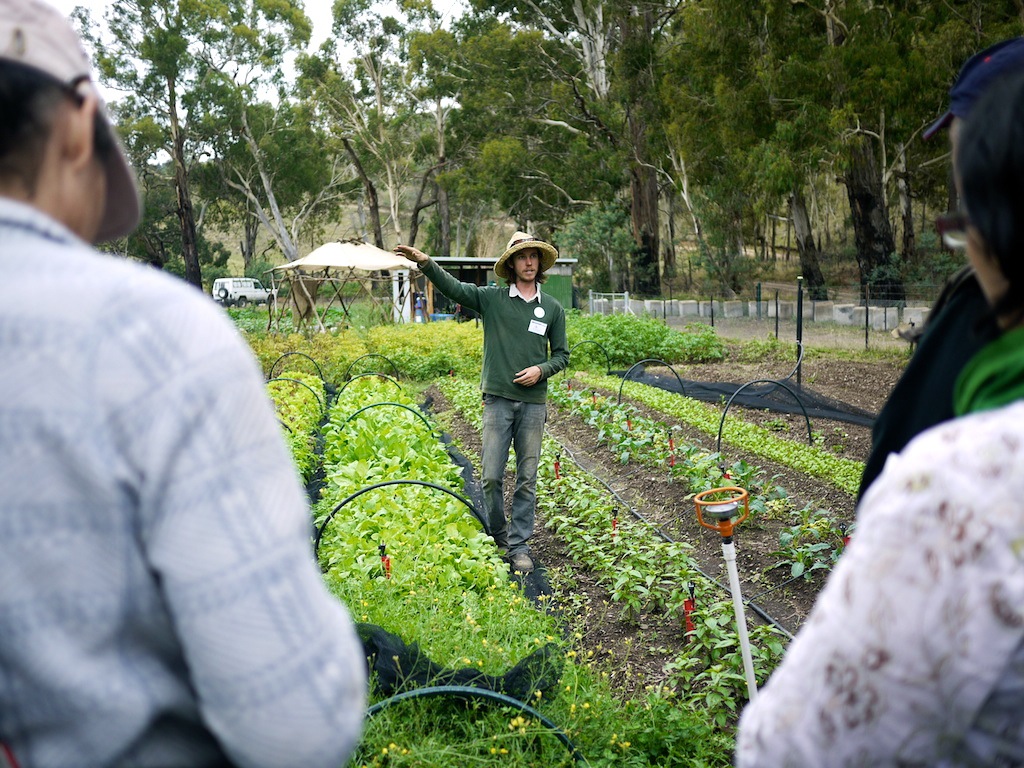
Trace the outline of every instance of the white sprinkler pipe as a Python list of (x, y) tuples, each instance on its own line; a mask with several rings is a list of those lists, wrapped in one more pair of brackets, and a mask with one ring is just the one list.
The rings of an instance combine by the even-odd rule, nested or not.
[(728, 572), (730, 587), (737, 624), (737, 629), (748, 691), (749, 701), (753, 702), (757, 695), (757, 689), (747, 628), (736, 561), (736, 553), (734, 544), (730, 538), (723, 538), (722, 549)]

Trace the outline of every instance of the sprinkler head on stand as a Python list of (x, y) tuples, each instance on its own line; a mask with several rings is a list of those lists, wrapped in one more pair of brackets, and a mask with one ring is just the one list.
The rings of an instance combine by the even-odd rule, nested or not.
[[(738, 487), (723, 487), (701, 492), (695, 498), (698, 521), (701, 526), (718, 532), (721, 537), (723, 556), (728, 574), (730, 587), (749, 698), (752, 702), (756, 698), (757, 689), (736, 561), (735, 545), (732, 540), (733, 530), (749, 516), (749, 499), (747, 491)], [(735, 519), (742, 503), (742, 515)], [(705, 521), (705, 516), (716, 522)]]
[[(747, 491), (738, 487), (722, 487), (708, 490), (700, 493), (695, 497), (696, 509), (699, 524), (703, 527), (717, 531), (724, 539), (732, 537), (735, 528), (749, 516), (749, 499)], [(731, 494), (726, 498), (710, 500), (709, 497), (722, 495)], [(742, 504), (742, 513), (738, 519), (733, 520), (739, 513)], [(706, 521), (706, 517), (716, 522)]]

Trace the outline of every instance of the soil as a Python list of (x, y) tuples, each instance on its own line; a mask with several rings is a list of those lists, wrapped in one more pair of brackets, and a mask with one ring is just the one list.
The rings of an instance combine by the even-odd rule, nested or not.
[[(581, 647), (607, 658), (606, 668), (616, 689), (627, 695), (665, 679), (664, 664), (686, 639), (676, 618), (644, 614), (635, 622), (625, 622), (592, 572), (566, 555), (564, 545), (545, 527), (540, 512), (531, 545), (539, 570), (563, 595), (559, 607), (570, 633), (579, 634)], [(723, 598), (729, 597), (719, 534), (699, 528), (689, 489), (648, 467), (619, 463), (605, 446), (598, 445), (595, 431), (549, 405), (547, 433), (564, 447), (563, 462), (568, 457), (614, 491), (631, 509), (675, 539), (691, 542), (698, 567), (724, 587)], [(748, 602), (748, 623), (768, 622), (790, 635), (799, 629), (825, 579), (820, 570), (809, 579), (791, 580), (789, 567), (774, 567), (782, 521), (770, 519), (738, 528), (735, 543), (743, 597)], [(877, 414), (903, 369), (894, 362), (866, 363), (832, 359), (805, 359), (801, 371), (803, 388)], [(721, 451), (728, 464), (740, 458), (760, 468), (787, 492), (796, 510), (810, 504), (829, 512), (835, 520), (848, 524), (854, 520), (855, 498), (822, 481), (729, 446), (725, 434)], [(681, 375), (693, 381), (743, 383), (757, 379), (783, 379), (793, 366), (775, 362), (748, 363), (726, 362), (706, 365), (687, 365)], [(823, 436), (827, 447), (843, 457), (865, 461), (871, 445), (870, 427), (815, 418), (811, 427)], [(807, 442), (803, 416), (737, 408), (729, 413), (772, 429), (781, 437)], [(476, 455), (480, 455), (480, 433), (450, 412), (445, 418), (456, 444)], [(713, 452), (717, 440), (684, 424), (678, 425), (688, 440)], [(440, 414), (452, 409), (442, 394), (432, 387), (433, 410)], [(661, 414), (633, 403), (660, 422), (674, 423)]]

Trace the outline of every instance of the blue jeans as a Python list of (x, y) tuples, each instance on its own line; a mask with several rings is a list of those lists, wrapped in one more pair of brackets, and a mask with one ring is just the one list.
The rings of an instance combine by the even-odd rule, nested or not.
[[(534, 527), (537, 474), (546, 414), (546, 403), (528, 403), (485, 394), (483, 398), (482, 471), (485, 528), (499, 547), (507, 547), (508, 553), (529, 552), (528, 540), (532, 535)], [(506, 522), (503, 482), (511, 444), (516, 458), (516, 474), (510, 523)]]

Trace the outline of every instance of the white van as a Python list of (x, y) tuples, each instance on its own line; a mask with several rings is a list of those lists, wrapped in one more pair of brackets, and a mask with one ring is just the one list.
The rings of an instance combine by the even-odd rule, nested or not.
[(273, 297), (273, 292), (263, 286), (258, 279), (240, 277), (242, 278), (219, 278), (214, 281), (211, 291), (212, 296), (215, 301), (226, 306), (233, 306), (243, 307), (250, 303), (269, 303)]

